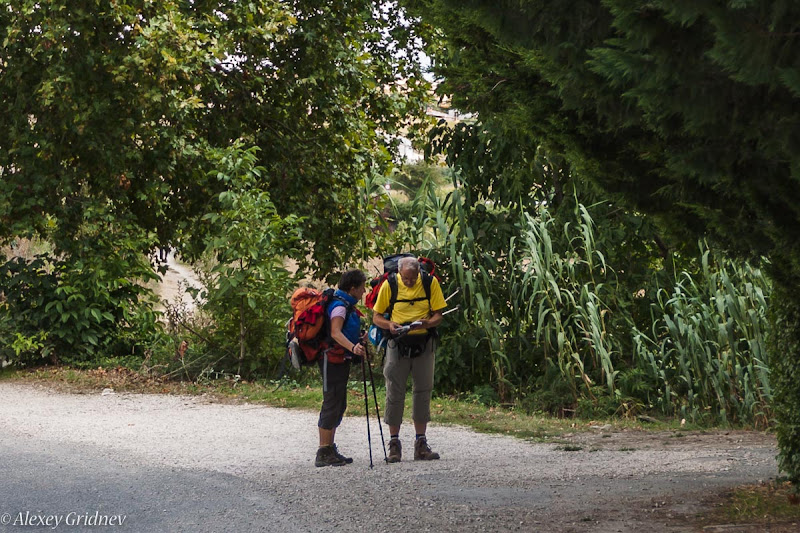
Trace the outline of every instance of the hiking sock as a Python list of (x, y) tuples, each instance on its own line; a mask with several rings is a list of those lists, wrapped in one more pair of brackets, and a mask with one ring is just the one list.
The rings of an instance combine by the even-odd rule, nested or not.
[(395, 435), (390, 435), (390, 438), (393, 439), (398, 439), (399, 441), (399, 434)]
[(425, 434), (416, 434), (416, 440), (419, 440), (421, 438), (425, 438)]

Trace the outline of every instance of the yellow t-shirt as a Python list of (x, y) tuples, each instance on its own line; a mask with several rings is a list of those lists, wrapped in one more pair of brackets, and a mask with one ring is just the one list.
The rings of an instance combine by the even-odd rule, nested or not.
[[(410, 323), (414, 321), (429, 318), (431, 311), (444, 310), (447, 306), (438, 280), (434, 276), (430, 289), (430, 308), (428, 304), (420, 273), (414, 286), (410, 289), (404, 285), (397, 274), (397, 285), (398, 291), (397, 298), (390, 320), (400, 324)], [(381, 314), (385, 313), (390, 303), (391, 289), (387, 280), (380, 288), (373, 310)], [(423, 329), (408, 334), (423, 334), (427, 331)], [(412, 300), (417, 298), (421, 300), (414, 302), (403, 302), (399, 300)]]

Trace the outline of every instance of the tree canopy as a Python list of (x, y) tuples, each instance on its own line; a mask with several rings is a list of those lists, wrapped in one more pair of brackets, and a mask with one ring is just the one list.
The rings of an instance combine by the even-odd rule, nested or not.
[(0, 120), (0, 238), (46, 234), (61, 252), (71, 250), (85, 225), (89, 205), (100, 205), (153, 246), (182, 243), (184, 248), (202, 249), (200, 216), (211, 210), (222, 183), (208, 176), (214, 165), (213, 150), (228, 147), (236, 141), (259, 148), (257, 164), (265, 169), (262, 186), (282, 213), (309, 217), (303, 236), (306, 247), (297, 254), (302, 261), (314, 251), (314, 268), (323, 273), (354, 252), (354, 241), (343, 238), (352, 227), (359, 183), (386, 172), (392, 163), (390, 135), (419, 110), (425, 84), (418, 83), (414, 29), (404, 25), (395, 5), (358, 1), (193, 1), (107, 0), (98, 2), (11, 0), (0, 11), (0, 100), (5, 110)]
[(567, 156), (578, 172), (685, 235), (711, 235), (738, 253), (758, 255), (780, 254), (791, 261), (793, 275), (800, 273), (800, 252), (795, 237), (800, 231), (800, 149), (800, 106), (800, 55), (798, 51), (800, 8), (794, 2), (690, 2), (658, 1), (641, 4), (621, 1), (538, 2), (509, 2), (426, 0), (410, 3), (417, 13), (444, 30), (448, 40), (445, 53), (434, 53), (434, 69), (445, 78), (444, 90), (452, 92), (457, 106), (495, 116), (502, 114), (508, 123), (523, 127), (539, 143), (555, 146)]
[[(34, 260), (0, 257), (0, 332), (17, 338), (16, 345), (1, 350), (29, 354), (31, 363), (45, 357), (82, 362), (110, 354), (144, 354), (148, 334), (158, 330), (145, 283), (157, 277), (145, 253), (170, 246), (191, 260), (210, 250), (219, 264), (231, 261), (230, 251), (259, 264), (246, 275), (276, 276), (286, 255), (293, 256), (303, 271), (322, 277), (369, 254), (379, 242), (354, 235), (356, 229), (374, 227), (381, 222), (374, 184), (394, 168), (396, 132), (421, 112), (426, 83), (418, 74), (419, 39), (393, 2), (377, 4), (364, 0), (164, 0), (53, 0), (8, 0), (0, 8), (0, 198), (0, 246), (24, 237), (40, 237), (48, 249)], [(284, 247), (259, 230), (284, 230), (283, 223), (266, 223), (285, 220), (292, 245)], [(225, 161), (246, 161), (248, 180), (234, 179)], [(261, 293), (282, 299), (287, 288), (270, 286)], [(264, 310), (273, 326), (282, 310), (271, 304)], [(223, 232), (210, 214), (219, 214), (228, 225)]]
[[(706, 236), (741, 257), (768, 257), (770, 270), (777, 287), (771, 304), (774, 321), (770, 364), (774, 378), (781, 467), (800, 485), (800, 305), (800, 242), (800, 104), (800, 4), (784, 0), (674, 1), (629, 2), (624, 0), (564, 1), (408, 0), (405, 4), (424, 21), (441, 30), (442, 43), (432, 42), (433, 71), (444, 78), (439, 90), (452, 94), (456, 108), (476, 112), (498, 140), (507, 128), (520, 142), (564, 156), (575, 176), (592, 181), (612, 198), (619, 198), (638, 211), (650, 214), (680, 242)], [(505, 191), (503, 174), (487, 178), (491, 190)], [(539, 184), (547, 186), (554, 176), (539, 175)], [(486, 149), (487, 143), (476, 143), (475, 148)]]

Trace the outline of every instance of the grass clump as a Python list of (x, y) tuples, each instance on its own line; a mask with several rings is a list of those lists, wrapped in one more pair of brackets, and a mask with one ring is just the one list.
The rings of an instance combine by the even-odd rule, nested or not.
[(716, 508), (711, 515), (703, 519), (703, 523), (746, 524), (752, 528), (758, 528), (763, 531), (800, 531), (800, 502), (789, 481), (777, 481), (755, 485), (748, 485), (737, 488), (728, 494), (723, 501), (718, 503)]

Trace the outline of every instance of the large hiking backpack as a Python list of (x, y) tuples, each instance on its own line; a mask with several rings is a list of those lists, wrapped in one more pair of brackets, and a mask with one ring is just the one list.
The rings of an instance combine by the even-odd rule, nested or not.
[[(384, 273), (370, 281), (371, 290), (365, 298), (366, 308), (373, 309), (377, 299), (379, 291), (384, 283), (389, 283), (390, 289), (390, 303), (384, 314), (385, 318), (390, 318), (395, 304), (399, 301), (407, 302), (426, 300), (430, 303), (432, 281), (436, 274), (436, 265), (431, 259), (424, 257), (418, 257), (425, 297), (411, 300), (398, 300), (398, 261), (404, 257), (417, 257), (409, 253), (402, 253), (384, 257)], [(369, 329), (368, 336), (371, 343), (379, 347), (384, 339), (389, 337), (388, 331), (377, 327), (373, 324)]]
[[(335, 363), (342, 363), (345, 359), (345, 350), (330, 338), (330, 323), (328, 315), (328, 307), (336, 299), (344, 301), (334, 296), (334, 289), (330, 288), (322, 291), (311, 288), (298, 288), (293, 293), (290, 300), (293, 315), (287, 324), (287, 349), (293, 366), (298, 369), (302, 366), (312, 364), (320, 359), (323, 355), (327, 355), (328, 362)], [(345, 302), (346, 310), (345, 322), (355, 307)]]
[[(381, 287), (385, 282), (389, 282), (392, 289), (391, 298), (390, 311), (396, 301), (397, 294), (396, 275), (398, 272), (398, 263), (401, 258), (406, 257), (416, 257), (412, 254), (408, 253), (402, 253), (384, 257), (384, 273), (370, 281), (371, 289), (365, 299), (366, 308), (373, 309), (375, 304)], [(419, 257), (420, 269), (422, 276), (427, 299), (430, 300), (430, 287), (432, 279), (436, 274), (436, 269), (435, 264), (432, 260), (425, 257)]]

